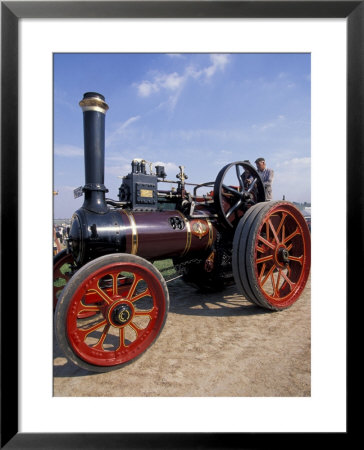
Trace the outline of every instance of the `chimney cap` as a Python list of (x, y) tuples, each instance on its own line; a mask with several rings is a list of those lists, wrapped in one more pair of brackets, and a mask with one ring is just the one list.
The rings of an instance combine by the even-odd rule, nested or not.
[(105, 97), (102, 95), (98, 93), (94, 92), (86, 92), (83, 97), (83, 98), (79, 103), (79, 104), (82, 108), (83, 112), (89, 111), (100, 112), (104, 114), (105, 114), (109, 107), (106, 103), (105, 101)]
[(88, 92), (84, 93), (83, 99), (90, 98), (99, 98), (104, 101), (105, 101), (105, 97), (103, 95), (96, 92)]

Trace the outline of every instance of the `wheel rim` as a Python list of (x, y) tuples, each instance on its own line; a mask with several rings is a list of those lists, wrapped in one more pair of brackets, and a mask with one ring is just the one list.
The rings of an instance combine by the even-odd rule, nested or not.
[(67, 283), (71, 277), (71, 267), (74, 262), (74, 260), (71, 254), (63, 253), (65, 254), (55, 259), (53, 267), (53, 307), (55, 308), (57, 304), (60, 294)]
[(304, 219), (295, 207), (288, 204), (278, 204), (265, 215), (257, 232), (254, 245), (254, 279), (258, 288), (258, 297), (262, 298), (274, 307), (283, 308), (290, 306), (297, 300), (305, 286), (310, 270), (310, 237), (307, 225)]
[[(166, 312), (166, 304), (165, 295), (161, 284), (150, 270), (137, 264), (123, 262), (102, 267), (91, 274), (81, 282), (72, 298), (68, 308), (66, 330), (68, 340), (75, 353), (83, 360), (90, 364), (101, 366), (113, 366), (125, 363), (138, 356), (151, 345), (158, 335), (164, 323)], [(83, 313), (92, 313), (96, 315), (86, 321), (79, 318)]]
[[(223, 223), (229, 228), (236, 228), (241, 218), (247, 209), (259, 202), (265, 201), (265, 194), (263, 184), (259, 175), (251, 164), (247, 162), (236, 162), (227, 165), (220, 171), (215, 182), (214, 191), (214, 200), (218, 214)], [(243, 171), (249, 171), (253, 178), (253, 182), (249, 185), (245, 184), (242, 178)]]

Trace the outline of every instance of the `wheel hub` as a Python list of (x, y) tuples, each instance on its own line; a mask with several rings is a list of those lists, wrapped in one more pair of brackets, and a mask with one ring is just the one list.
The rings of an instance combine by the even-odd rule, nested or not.
[(282, 265), (285, 265), (289, 263), (289, 252), (286, 247), (282, 246), (278, 248), (277, 253), (277, 262)]
[(109, 311), (108, 317), (111, 324), (112, 325), (118, 327), (124, 326), (130, 322), (133, 316), (133, 311), (132, 307), (128, 303), (122, 302), (123, 303), (119, 303), (115, 306), (112, 306)]

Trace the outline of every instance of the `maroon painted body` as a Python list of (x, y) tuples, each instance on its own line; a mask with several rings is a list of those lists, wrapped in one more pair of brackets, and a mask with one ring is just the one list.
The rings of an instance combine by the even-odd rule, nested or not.
[(217, 235), (214, 221), (205, 216), (189, 218), (178, 210), (134, 211), (126, 208), (118, 209), (110, 209), (106, 214), (98, 214), (82, 208), (74, 214), (70, 233), (71, 237), (70, 244), (72, 253), (77, 264), (82, 265), (89, 261), (105, 254), (120, 253), (134, 254), (149, 260), (153, 260), (169, 258), (179, 258), (197, 253), (201, 254), (208, 253), (212, 247)]
[[(136, 254), (147, 259), (162, 259), (168, 257), (180, 257), (189, 253), (204, 252), (210, 249), (216, 235), (216, 231), (212, 222), (208, 219), (189, 219), (178, 210), (158, 211), (141, 212), (142, 211), (119, 210), (124, 224), (124, 230), (126, 238), (126, 244), (125, 253)], [(176, 221), (179, 226), (172, 227)]]

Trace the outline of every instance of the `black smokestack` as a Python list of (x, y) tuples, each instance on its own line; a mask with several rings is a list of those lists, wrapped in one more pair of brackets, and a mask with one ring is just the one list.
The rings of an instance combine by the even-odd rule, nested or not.
[(84, 149), (85, 171), (85, 185), (83, 189), (85, 196), (83, 207), (91, 211), (98, 213), (104, 213), (109, 211), (105, 201), (105, 193), (108, 192), (104, 185), (105, 136), (105, 114), (109, 107), (106, 103), (103, 95), (93, 92), (86, 92), (79, 104), (83, 109), (84, 127)]

